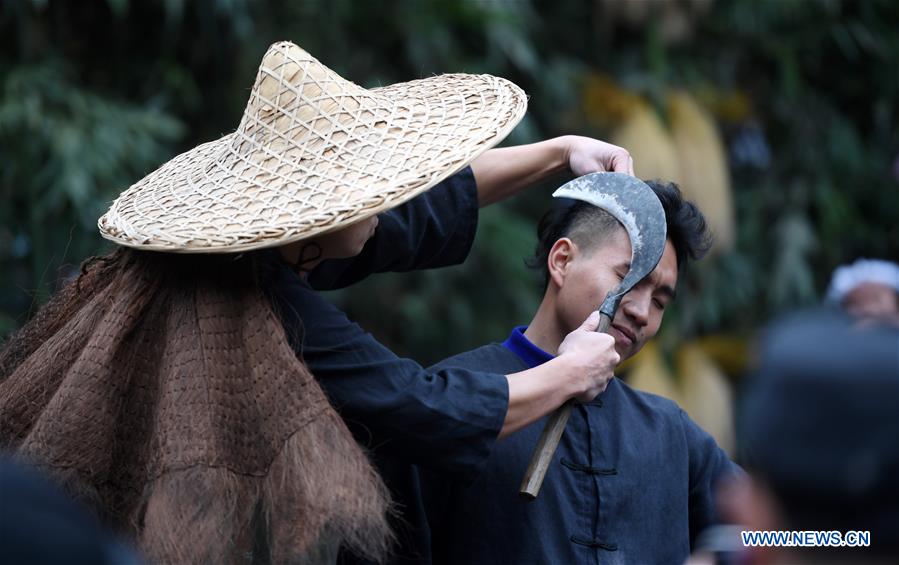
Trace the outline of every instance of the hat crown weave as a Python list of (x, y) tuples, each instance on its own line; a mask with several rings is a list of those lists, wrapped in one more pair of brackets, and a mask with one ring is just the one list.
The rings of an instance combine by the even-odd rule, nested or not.
[(239, 127), (234, 133), (179, 155), (125, 191), (98, 222), (102, 236), (121, 244), (139, 248), (180, 252), (235, 252), (285, 244), (335, 230), (393, 207), (430, 188), (503, 139), (524, 114), (527, 102), (523, 92), (509, 81), (488, 75), (444, 75), (368, 90), (346, 80), (290, 41), (272, 45), (263, 59)]
[(305, 51), (291, 43), (283, 42), (271, 47), (262, 61), (248, 104), (238, 131), (264, 145), (270, 145), (272, 149), (285, 148), (289, 141), (298, 142), (313, 132), (326, 132), (334, 122), (344, 122), (362, 107), (358, 99), (369, 97), (366, 90), (334, 73)]

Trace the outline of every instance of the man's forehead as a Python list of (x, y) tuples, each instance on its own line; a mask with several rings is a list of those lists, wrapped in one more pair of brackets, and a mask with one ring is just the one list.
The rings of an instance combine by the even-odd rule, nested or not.
[(655, 286), (669, 289), (673, 299), (678, 279), (678, 269), (676, 252), (673, 245), (669, 237), (666, 241), (666, 243), (662, 257), (656, 267), (650, 274), (648, 278)]

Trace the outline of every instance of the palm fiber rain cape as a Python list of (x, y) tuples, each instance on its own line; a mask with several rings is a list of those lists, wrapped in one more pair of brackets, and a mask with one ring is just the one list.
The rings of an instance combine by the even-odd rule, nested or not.
[(276, 313), (256, 282), (255, 256), (187, 256), (122, 249), (83, 264), (81, 276), (64, 288), (0, 351), (0, 448), (12, 451), (64, 484), (73, 495), (87, 501), (108, 523), (129, 534), (153, 562), (232, 562), (236, 556), (260, 551), (259, 532), (264, 532), (262, 547), (275, 562), (300, 560), (323, 543), (341, 543), (375, 559), (383, 556), (389, 536), (385, 518), (387, 499), (386, 489), (309, 371), (290, 347)]

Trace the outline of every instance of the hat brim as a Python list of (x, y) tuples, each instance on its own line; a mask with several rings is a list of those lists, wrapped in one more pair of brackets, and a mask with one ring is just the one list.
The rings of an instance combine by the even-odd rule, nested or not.
[[(526, 95), (513, 83), (491, 75), (441, 75), (363, 92), (379, 103), (374, 111), (356, 107), (349, 126), (337, 128), (326, 137), (318, 135), (304, 141), (304, 131), (292, 131), (289, 136), (272, 129), (240, 130), (177, 156), (121, 194), (97, 224), (103, 237), (122, 245), (141, 249), (182, 253), (233, 253), (286, 244), (335, 231), (404, 203), (468, 165), (474, 158), (503, 140), (526, 113)], [(273, 110), (266, 105), (260, 112)]]

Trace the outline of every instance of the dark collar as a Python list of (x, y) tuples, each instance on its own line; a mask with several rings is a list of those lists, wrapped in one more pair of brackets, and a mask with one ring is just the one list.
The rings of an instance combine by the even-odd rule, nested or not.
[(524, 332), (528, 326), (518, 326), (513, 329), (510, 335), (502, 345), (514, 353), (526, 364), (531, 368), (538, 366), (554, 358), (554, 356), (538, 347), (525, 337)]

